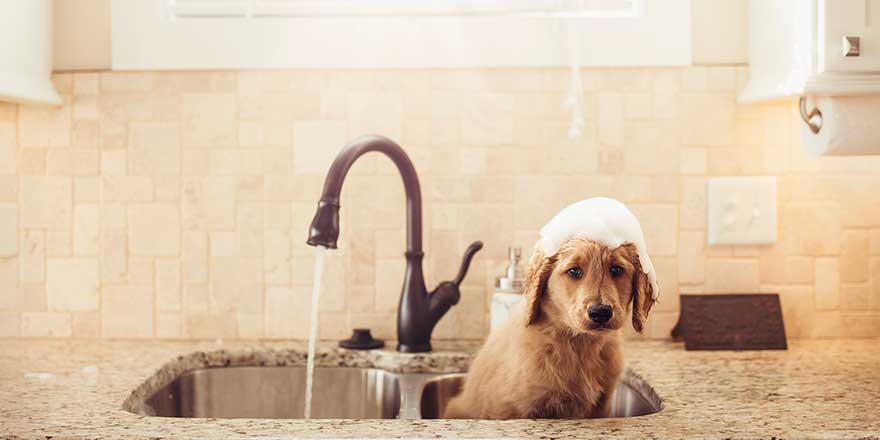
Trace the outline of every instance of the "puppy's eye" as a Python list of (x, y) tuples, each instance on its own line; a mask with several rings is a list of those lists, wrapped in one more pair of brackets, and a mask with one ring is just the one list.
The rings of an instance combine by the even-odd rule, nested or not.
[(573, 279), (577, 279), (581, 278), (582, 274), (582, 270), (577, 267), (573, 267), (567, 270), (567, 275)]
[(614, 265), (610, 267), (610, 272), (612, 276), (613, 277), (617, 277), (621, 276), (624, 272), (624, 270), (621, 266)]

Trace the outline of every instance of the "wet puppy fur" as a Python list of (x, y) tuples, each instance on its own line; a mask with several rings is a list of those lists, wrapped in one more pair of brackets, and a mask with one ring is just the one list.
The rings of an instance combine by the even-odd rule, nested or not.
[[(537, 418), (596, 418), (609, 416), (612, 395), (623, 370), (623, 360), (619, 339), (619, 331), (631, 315), (632, 328), (641, 333), (654, 300), (651, 285), (640, 264), (636, 247), (628, 243), (613, 249), (588, 239), (571, 239), (553, 255), (544, 255), (536, 247), (527, 275), (522, 307), (514, 310), (506, 323), (491, 334), (473, 362), (461, 393), (451, 401), (443, 414), (444, 418), (496, 419)], [(610, 318), (603, 324), (590, 317), (590, 306), (612, 311)]]

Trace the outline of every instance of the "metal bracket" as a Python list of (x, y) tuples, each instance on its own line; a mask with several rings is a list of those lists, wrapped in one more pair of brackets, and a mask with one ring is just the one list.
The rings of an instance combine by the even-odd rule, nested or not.
[(806, 109), (806, 96), (801, 96), (799, 100), (799, 106), (801, 118), (807, 125), (814, 134), (818, 134), (822, 127), (822, 114), (820, 110), (815, 107), (808, 113)]

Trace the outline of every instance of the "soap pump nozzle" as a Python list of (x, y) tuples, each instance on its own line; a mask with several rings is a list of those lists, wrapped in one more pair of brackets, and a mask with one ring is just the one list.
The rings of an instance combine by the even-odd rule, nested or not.
[(508, 266), (504, 276), (496, 278), (495, 286), (498, 290), (510, 293), (521, 293), (523, 288), (523, 276), (524, 272), (520, 264), (521, 256), (521, 248), (517, 247), (508, 247)]

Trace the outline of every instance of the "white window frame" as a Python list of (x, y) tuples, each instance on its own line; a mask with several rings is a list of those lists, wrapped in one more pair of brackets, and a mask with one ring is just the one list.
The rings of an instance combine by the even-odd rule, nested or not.
[[(171, 18), (168, 13), (168, 0), (112, 0), (112, 65), (114, 70), (262, 69), (285, 68), (459, 68), (482, 67), (542, 67), (569, 66), (576, 57), (580, 66), (678, 66), (691, 64), (691, 0), (640, 0), (639, 14), (632, 16), (605, 16), (601, 13), (562, 18), (508, 15), (445, 16), (441, 15), (375, 16), (240, 16)], [(569, 28), (576, 29), (577, 54), (569, 50)], [(352, 0), (362, 5), (371, 0)]]

